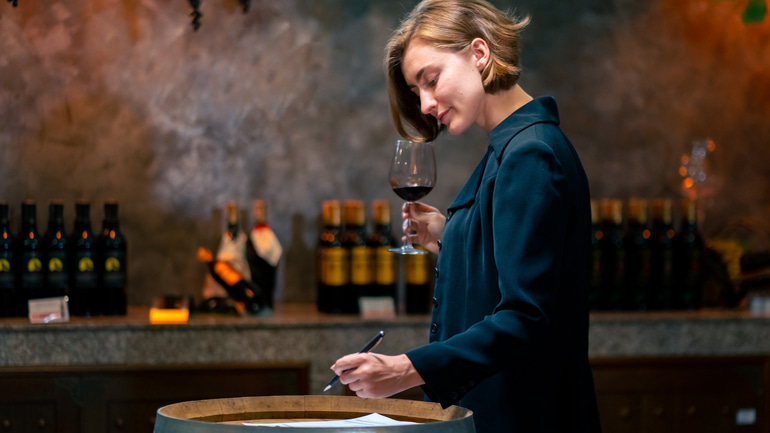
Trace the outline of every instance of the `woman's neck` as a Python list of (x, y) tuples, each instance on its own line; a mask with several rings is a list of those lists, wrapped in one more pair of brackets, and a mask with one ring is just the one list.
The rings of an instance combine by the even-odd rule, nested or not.
[(490, 131), (514, 112), (534, 99), (528, 94), (517, 84), (510, 89), (487, 95), (482, 116), (477, 122), (486, 132)]

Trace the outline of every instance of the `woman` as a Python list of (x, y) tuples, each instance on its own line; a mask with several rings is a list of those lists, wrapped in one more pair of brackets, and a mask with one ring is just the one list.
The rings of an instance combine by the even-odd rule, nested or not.
[(477, 432), (600, 432), (592, 376), (587, 353), (588, 318), (585, 285), (590, 232), (590, 207), (587, 180), (575, 150), (559, 128), (557, 108), (553, 98), (532, 98), (519, 85), (519, 34), (529, 19), (515, 20), (483, 0), (424, 0), (408, 15), (389, 41), (386, 53), (391, 109), (399, 133), (407, 139), (433, 141), (443, 129), (458, 135), (476, 123), (487, 132), (490, 141), (487, 152), (445, 215), (423, 203), (403, 207), (403, 218), (411, 217), (416, 241), (438, 255), (430, 344), (401, 355), (355, 354), (342, 357), (331, 367), (351, 389), (362, 397), (385, 397), (415, 386), (422, 386), (428, 398), (445, 406), (456, 404), (473, 410)]

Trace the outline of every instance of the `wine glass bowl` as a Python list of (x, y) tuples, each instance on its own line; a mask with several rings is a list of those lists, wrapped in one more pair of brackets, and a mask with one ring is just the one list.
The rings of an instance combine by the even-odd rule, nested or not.
[[(428, 142), (415, 142), (407, 140), (397, 140), (389, 173), (389, 182), (391, 187), (396, 194), (407, 202), (411, 203), (427, 195), (433, 188), (436, 182), (436, 170), (435, 155), (432, 143)], [(413, 247), (410, 238), (411, 234), (407, 233), (405, 242), (401, 247), (389, 249), (389, 251), (404, 254), (425, 254), (426, 252)], [(407, 220), (407, 228), (411, 221)]]

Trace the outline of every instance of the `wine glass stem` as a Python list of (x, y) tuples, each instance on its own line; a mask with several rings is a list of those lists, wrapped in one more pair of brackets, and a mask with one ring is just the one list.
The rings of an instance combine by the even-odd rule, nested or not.
[[(414, 248), (413, 247), (411, 239), (412, 232), (411, 227), (411, 217), (407, 217), (406, 222), (406, 229), (405, 234), (406, 240), (404, 244), (405, 248), (410, 249)], [(413, 207), (413, 202), (408, 201), (407, 203), (410, 210), (410, 214), (411, 216), (411, 211)]]

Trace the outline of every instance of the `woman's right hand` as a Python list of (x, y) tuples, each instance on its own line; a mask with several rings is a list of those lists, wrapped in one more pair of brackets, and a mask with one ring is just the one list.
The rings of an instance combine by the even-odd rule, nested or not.
[[(446, 220), (445, 216), (436, 208), (420, 202), (407, 202), (402, 206), (403, 230), (405, 234), (410, 233), (409, 237), (413, 242), (421, 245), (434, 254), (438, 254), (438, 247), (437, 242), (441, 237)], [(402, 241), (406, 241), (406, 236), (402, 236)], [(410, 220), (411, 225), (407, 225)]]

